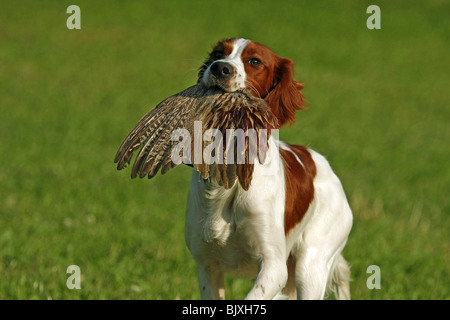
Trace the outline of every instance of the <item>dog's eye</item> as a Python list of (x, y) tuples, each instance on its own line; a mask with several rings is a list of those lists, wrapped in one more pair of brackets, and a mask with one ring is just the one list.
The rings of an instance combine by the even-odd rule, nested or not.
[(224, 54), (224, 52), (222, 51), (214, 51), (211, 53), (211, 57), (215, 60), (223, 58)]
[(261, 61), (257, 58), (253, 57), (249, 59), (248, 58), (248, 63), (252, 66), (256, 67), (260, 65), (261, 65)]

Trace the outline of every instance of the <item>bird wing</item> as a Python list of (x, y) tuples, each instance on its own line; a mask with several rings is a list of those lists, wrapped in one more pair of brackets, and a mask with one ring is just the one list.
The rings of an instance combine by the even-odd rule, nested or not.
[[(257, 149), (257, 158), (263, 164), (268, 146), (268, 137), (270, 130), (277, 127), (277, 122), (264, 100), (253, 97), (249, 91), (244, 90), (239, 92), (225, 93), (216, 89), (207, 89), (200, 84), (196, 84), (164, 100), (142, 118), (124, 140), (116, 154), (115, 161), (118, 170), (125, 168), (131, 161), (134, 152), (141, 148), (134, 162), (131, 174), (132, 178), (154, 177), (159, 170), (164, 174), (169, 170), (177, 165), (172, 161), (171, 156), (178, 141), (171, 140), (173, 132), (177, 129), (185, 129), (189, 132), (191, 139), (191, 147), (190, 162), (196, 170), (200, 172), (204, 179), (215, 178), (218, 184), (228, 189), (235, 183), (236, 179), (245, 190), (249, 188), (253, 172), (255, 154), (249, 152)], [(228, 130), (242, 129), (243, 133), (252, 128), (258, 135), (248, 135), (243, 146), (234, 145), (235, 138), (226, 140)], [(204, 158), (204, 148), (212, 142), (220, 148), (215, 148), (215, 159), (221, 159), (212, 163)], [(221, 134), (212, 138), (208, 141), (204, 141), (204, 133), (210, 129), (218, 129)], [(201, 121), (201, 132), (195, 132), (196, 128), (195, 121)], [(201, 153), (200, 157), (202, 161), (195, 161), (195, 153), (199, 149)], [(263, 136), (261, 129), (267, 130)], [(239, 163), (236, 159), (246, 159)]]
[(130, 162), (134, 152), (141, 147), (142, 147), (134, 163), (132, 171), (132, 178), (135, 178), (139, 172), (141, 178), (150, 173), (149, 178), (153, 177), (155, 172), (155, 160), (163, 160), (167, 150), (167, 146), (171, 144), (170, 135), (177, 127), (182, 127), (186, 119), (194, 117), (196, 101), (204, 91), (202, 87), (195, 85), (184, 90), (164, 100), (146, 114), (137, 124), (124, 140), (118, 150), (115, 157), (115, 161), (118, 170), (125, 168)]

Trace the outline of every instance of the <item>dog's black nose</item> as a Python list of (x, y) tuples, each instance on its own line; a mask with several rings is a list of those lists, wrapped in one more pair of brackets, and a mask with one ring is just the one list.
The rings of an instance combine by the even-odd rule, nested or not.
[(226, 78), (233, 74), (233, 68), (229, 63), (223, 62), (214, 62), (211, 66), (210, 71), (211, 69), (212, 74), (218, 78)]

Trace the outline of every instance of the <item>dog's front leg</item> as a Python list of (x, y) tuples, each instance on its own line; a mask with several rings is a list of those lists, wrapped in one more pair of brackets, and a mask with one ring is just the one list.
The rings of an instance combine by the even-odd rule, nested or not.
[(253, 287), (247, 295), (245, 299), (250, 300), (266, 300), (273, 299), (286, 285), (288, 274), (286, 259), (284, 236), (282, 229), (275, 229), (272, 229), (271, 238), (259, 243), (259, 248), (256, 248), (260, 261), (259, 271)]
[(264, 300), (273, 299), (285, 287), (288, 275), (286, 263), (282, 260), (273, 261), (270, 260), (266, 261), (262, 261), (261, 264), (260, 271), (256, 279), (254, 286), (248, 294), (245, 299), (248, 300)]
[(224, 300), (225, 296), (224, 273), (218, 268), (216, 268), (210, 265), (205, 266), (197, 265), (198, 270), (199, 288), (200, 286), (201, 298), (204, 300)]

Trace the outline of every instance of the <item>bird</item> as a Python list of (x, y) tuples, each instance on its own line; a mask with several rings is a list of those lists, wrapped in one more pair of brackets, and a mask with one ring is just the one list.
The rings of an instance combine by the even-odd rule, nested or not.
[[(185, 160), (183, 162), (200, 172), (203, 179), (207, 180), (214, 177), (218, 184), (226, 189), (230, 188), (237, 179), (244, 190), (248, 190), (250, 186), (254, 167), (254, 161), (264, 162), (271, 130), (278, 127), (277, 119), (265, 101), (252, 95), (250, 91), (244, 88), (233, 92), (227, 92), (217, 87), (207, 88), (200, 82), (165, 99), (141, 118), (134, 128), (125, 138), (117, 151), (114, 161), (119, 171), (130, 165), (134, 151), (141, 149), (134, 161), (131, 172), (131, 178), (153, 178), (159, 170), (162, 175), (178, 165), (180, 161), (173, 161), (175, 154)], [(191, 141), (189, 146), (186, 141), (174, 141), (173, 134), (177, 130), (186, 130)], [(235, 137), (229, 133), (238, 131), (244, 137), (244, 144), (237, 143), (235, 149)], [(214, 152), (206, 155), (204, 151), (208, 145)], [(206, 134), (209, 130), (215, 130), (216, 135)], [(176, 148), (181, 143), (189, 148)], [(179, 150), (188, 154), (178, 155)], [(211, 148), (213, 143), (217, 148)]]

